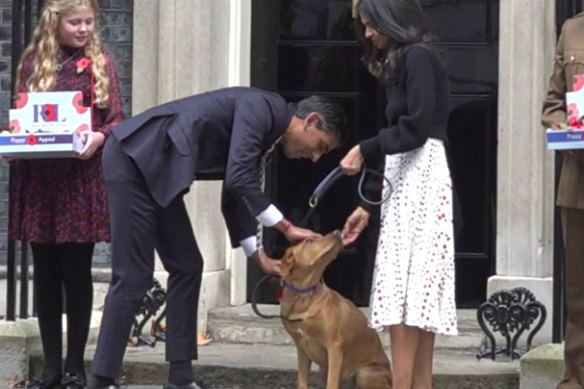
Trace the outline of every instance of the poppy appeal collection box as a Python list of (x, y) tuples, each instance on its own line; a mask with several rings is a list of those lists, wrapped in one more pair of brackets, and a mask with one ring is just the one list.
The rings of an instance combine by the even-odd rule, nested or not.
[(566, 93), (566, 109), (567, 123), (563, 124), (557, 128), (549, 128), (546, 132), (547, 143), (548, 149), (553, 150), (578, 149), (584, 148), (584, 74), (576, 74), (573, 79), (572, 91)]
[(65, 91), (61, 92), (40, 92), (20, 93), (15, 96), (14, 109), (9, 110), (9, 124), (10, 132), (0, 132), (0, 155), (15, 158), (60, 158), (73, 157), (83, 149), (84, 143), (78, 132), (91, 129), (91, 111), (89, 107), (83, 105), (83, 94), (78, 91)]

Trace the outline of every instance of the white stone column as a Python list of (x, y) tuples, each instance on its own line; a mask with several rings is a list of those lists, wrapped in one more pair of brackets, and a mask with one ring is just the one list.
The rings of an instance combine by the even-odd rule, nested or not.
[(548, 310), (548, 318), (545, 325), (536, 338), (537, 343), (551, 340), (553, 247), (554, 168), (553, 153), (546, 151), (544, 131), (540, 123), (541, 106), (553, 60), (554, 32), (554, 5), (546, 0), (500, 0), (498, 135), (497, 208), (497, 252), (496, 275), (488, 280), (487, 297), (500, 289), (510, 289), (520, 286), (530, 289)]
[[(229, 86), (250, 86), (251, 48), (251, 0), (231, 0), (230, 5), (230, 23), (229, 46), (229, 78), (228, 82)], [(231, 269), (231, 282), (230, 305), (240, 305), (246, 303), (247, 299), (247, 260), (241, 249), (235, 250), (231, 250), (228, 242), (228, 255), (227, 257), (228, 265)]]
[[(133, 110), (134, 114), (161, 103), (210, 90), (227, 86), (230, 78), (230, 14), (226, 12), (230, 7), (230, 0), (141, 0), (134, 2)], [(226, 259), (232, 255), (228, 242), (228, 237), (220, 210), (221, 183), (217, 181), (195, 182), (184, 198), (205, 264), (199, 307), (199, 329), (205, 332), (207, 310), (216, 306), (228, 305), (230, 300), (230, 272)], [(165, 284), (166, 274), (158, 261), (155, 276)]]

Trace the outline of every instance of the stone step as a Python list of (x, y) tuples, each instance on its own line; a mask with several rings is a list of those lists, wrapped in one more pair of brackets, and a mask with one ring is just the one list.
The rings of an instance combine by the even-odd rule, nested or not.
[[(254, 313), (250, 304), (240, 306), (209, 310), (207, 322), (208, 336), (221, 343), (258, 344), (285, 345), (292, 345), (293, 341), (284, 328), (279, 318), (265, 319), (259, 317)], [(462, 309), (457, 311), (459, 335), (455, 336), (437, 335), (436, 340), (436, 348), (477, 350), (483, 346), (483, 335), (476, 319), (476, 309)], [(265, 315), (279, 315), (279, 305), (262, 304), (258, 306), (259, 312)], [(389, 334), (385, 331), (379, 333), (383, 346), (389, 346)], [(360, 308), (366, 315), (368, 308)]]
[[(208, 324), (209, 336), (214, 339), (209, 345), (199, 347), (199, 360), (194, 363), (195, 374), (203, 379), (210, 389), (279, 389), (296, 387), (297, 363), (296, 350), (279, 319), (263, 319), (255, 316), (250, 305), (240, 307), (214, 310), (209, 313)], [(519, 361), (501, 358), (496, 360), (476, 360), (476, 351), (481, 345), (482, 335), (476, 322), (474, 310), (459, 310), (459, 326), (460, 336), (438, 337), (434, 361), (433, 389), (519, 389)], [(158, 342), (154, 347), (142, 346), (127, 348), (123, 368), (123, 382), (130, 389), (159, 389), (166, 380), (167, 370), (164, 354), (164, 342)], [(319, 389), (324, 388), (316, 366), (313, 366), (310, 388)], [(31, 374), (38, 374), (42, 368), (42, 357), (35, 357), (31, 362)], [(265, 314), (277, 314), (279, 306), (261, 305), (258, 310)], [(89, 372), (95, 345), (89, 344), (86, 351), (86, 365)], [(387, 334), (380, 334), (388, 357), (390, 353)]]
[[(256, 344), (213, 343), (199, 348), (199, 360), (194, 362), (195, 375), (201, 378), (212, 389), (295, 389), (297, 369), (296, 352), (295, 346)], [(469, 350), (440, 349), (435, 352), (434, 364), (433, 389), (519, 389), (519, 361), (506, 359), (496, 360), (477, 360), (473, 352)], [(158, 342), (155, 347), (141, 346), (128, 348), (126, 352), (123, 371), (123, 383), (132, 389), (159, 389), (166, 380), (167, 369), (164, 359), (164, 343)], [(324, 388), (316, 367), (313, 366), (310, 388), (315, 389)], [(86, 354), (86, 363), (88, 372), (95, 346), (89, 345)], [(39, 357), (34, 359), (32, 365), (33, 372), (38, 373), (42, 365)]]
[(546, 344), (537, 347), (529, 351), (521, 358), (520, 365), (521, 389), (544, 389), (555, 388), (562, 378), (564, 373), (564, 344)]

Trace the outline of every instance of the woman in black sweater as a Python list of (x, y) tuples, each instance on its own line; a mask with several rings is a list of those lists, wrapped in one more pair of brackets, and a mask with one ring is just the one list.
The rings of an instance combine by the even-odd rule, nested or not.
[[(431, 388), (434, 340), (436, 333), (456, 335), (457, 329), (454, 293), (454, 251), (452, 213), (452, 186), (444, 148), (448, 115), (448, 75), (444, 64), (434, 48), (434, 38), (425, 25), (424, 14), (417, 0), (362, 0), (357, 7), (366, 44), (366, 53), (363, 59), (369, 70), (386, 88), (387, 104), (385, 110), (387, 127), (380, 129), (377, 136), (364, 140), (349, 151), (340, 164), (345, 174), (355, 174), (362, 169), (364, 162), (371, 166), (381, 159), (384, 175), (389, 179), (391, 186), (378, 187), (377, 191), (392, 191), (390, 199), (382, 205), (380, 233), (376, 256), (370, 303), (370, 326), (378, 329), (389, 328), (394, 375), (394, 389)], [(344, 245), (352, 244), (368, 224), (370, 212), (363, 203), (347, 219), (342, 235)]]

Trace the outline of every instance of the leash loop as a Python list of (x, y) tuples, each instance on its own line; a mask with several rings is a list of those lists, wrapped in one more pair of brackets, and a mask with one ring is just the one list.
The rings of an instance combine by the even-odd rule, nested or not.
[(256, 315), (262, 318), (267, 319), (276, 318), (280, 318), (280, 315), (267, 315), (260, 312), (257, 306), (258, 294), (259, 288), (263, 283), (269, 279), (274, 278), (279, 278), (279, 277), (269, 274), (261, 278), (260, 281), (256, 284), (252, 293), (251, 299), (251, 303), (252, 309)]
[[(391, 183), (388, 178), (379, 171), (363, 166), (357, 186), (357, 191), (360, 199), (365, 202), (371, 205), (379, 205), (387, 201), (391, 195), (392, 189)], [(345, 175), (339, 166), (337, 166), (321, 181), (313, 192), (308, 201), (308, 204), (311, 210), (317, 206), (321, 199), (332, 185), (336, 183), (339, 179)], [(365, 197), (363, 193), (363, 187), (365, 180), (365, 175), (370, 174), (376, 175), (382, 178), (388, 186), (389, 190), (385, 196), (381, 200), (377, 201), (371, 200)], [(308, 222), (308, 217), (305, 216), (303, 222)], [(307, 216), (311, 215), (310, 210)]]
[[(374, 169), (364, 168), (361, 173), (357, 187), (358, 194), (361, 200), (371, 205), (379, 205), (389, 200), (392, 193), (392, 187), (391, 183), (387, 177), (380, 172)], [(388, 190), (385, 196), (380, 199), (382, 200), (376, 201), (370, 200), (366, 198), (364, 194), (362, 193), (363, 189), (364, 179), (367, 173), (379, 176), (383, 179), (388, 186)]]

